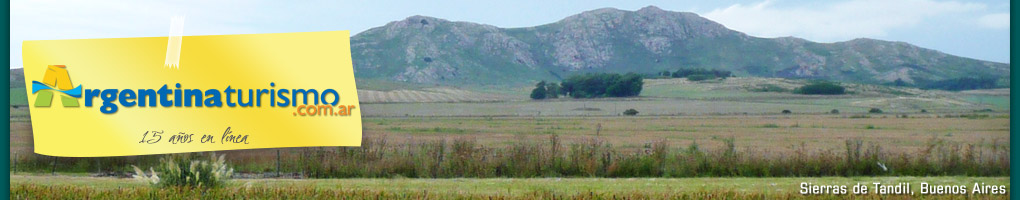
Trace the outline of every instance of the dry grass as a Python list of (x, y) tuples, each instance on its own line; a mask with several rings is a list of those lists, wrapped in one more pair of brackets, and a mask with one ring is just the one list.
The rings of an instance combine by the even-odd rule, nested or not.
[(428, 102), (487, 102), (509, 100), (514, 98), (508, 95), (479, 92), (452, 88), (425, 88), (416, 90), (403, 89), (384, 91), (376, 90), (358, 89), (359, 102), (364, 103), (410, 103), (415, 102), (419, 103)]
[[(640, 148), (654, 141), (665, 140), (672, 146), (686, 146), (695, 140), (704, 147), (715, 148), (722, 145), (721, 138), (734, 138), (738, 147), (768, 151), (776, 153), (787, 153), (802, 145), (817, 151), (842, 147), (845, 139), (857, 139), (884, 146), (893, 152), (914, 151), (924, 148), (927, 140), (936, 137), (949, 141), (970, 144), (999, 142), (1008, 145), (1009, 135), (1009, 118), (997, 118), (970, 119), (962, 118), (937, 118), (933, 115), (914, 115), (910, 118), (897, 118), (893, 115), (874, 115), (870, 118), (850, 118), (846, 115), (779, 115), (757, 116), (673, 116), (651, 117), (547, 117), (533, 118), (529, 117), (411, 118), (366, 118), (363, 123), (366, 136), (387, 135), (394, 144), (425, 139), (440, 139), (455, 136), (475, 136), (482, 145), (505, 145), (519, 137), (542, 140), (551, 134), (558, 134), (566, 143), (579, 142), (591, 136), (598, 134), (617, 147)], [(433, 132), (434, 128), (444, 128), (458, 131), (447, 131)], [(601, 132), (596, 130), (601, 124)]]

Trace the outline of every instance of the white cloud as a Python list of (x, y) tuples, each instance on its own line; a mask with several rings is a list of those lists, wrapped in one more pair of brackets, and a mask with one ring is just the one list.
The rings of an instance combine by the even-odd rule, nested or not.
[(704, 14), (705, 17), (718, 22), (732, 29), (761, 37), (774, 37), (793, 36), (802, 37), (812, 40), (829, 42), (846, 40), (854, 38), (884, 36), (892, 29), (900, 27), (915, 25), (929, 18), (939, 16), (983, 10), (987, 7), (983, 4), (951, 2), (939, 2), (927, 0), (853, 0), (831, 4), (793, 7), (780, 7), (769, 1), (749, 5), (737, 4), (721, 9), (716, 9)]
[(978, 23), (983, 26), (988, 28), (999, 29), (1010, 29), (1010, 13), (995, 13), (991, 14), (985, 15), (978, 19)]

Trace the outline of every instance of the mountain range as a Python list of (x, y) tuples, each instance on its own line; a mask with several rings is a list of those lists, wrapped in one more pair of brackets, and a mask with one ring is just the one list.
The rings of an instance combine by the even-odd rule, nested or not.
[[(653, 6), (633, 11), (605, 8), (583, 12), (550, 24), (520, 28), (505, 28), (469, 22), (458, 22), (423, 16), (414, 16), (364, 31), (351, 37), (351, 44), (355, 77), (372, 83), (393, 82), (474, 86), (531, 84), (543, 80), (556, 82), (572, 75), (596, 72), (655, 74), (685, 68), (698, 68), (727, 70), (738, 76), (773, 77), (800, 79), (818, 79), (853, 83), (885, 84), (900, 80), (904, 83), (918, 85), (942, 81), (952, 84), (975, 79), (995, 79), (1001, 87), (1009, 84), (1010, 64), (978, 60), (952, 55), (906, 43), (863, 38), (833, 43), (820, 43), (794, 37), (764, 38), (747, 35), (693, 13), (666, 11)], [(11, 69), (11, 87), (24, 86), (21, 69)]]
[(729, 29), (723, 25), (689, 12), (673, 12), (650, 6), (634, 11), (606, 8), (583, 12), (549, 24), (520, 28), (505, 28), (469, 22), (458, 22), (423, 16), (413, 16), (362, 32), (350, 38), (356, 78), (414, 83), (491, 85), (533, 83), (540, 80), (557, 81), (574, 74), (600, 72), (652, 74), (667, 70), (672, 71), (682, 68), (699, 68), (729, 70), (738, 76), (797, 78), (880, 84), (889, 83), (898, 79), (911, 84), (916, 84), (960, 78), (994, 78), (1008, 83), (1010, 64), (985, 61), (951, 55), (905, 43), (864, 38), (832, 43), (821, 43), (793, 37), (761, 38)]

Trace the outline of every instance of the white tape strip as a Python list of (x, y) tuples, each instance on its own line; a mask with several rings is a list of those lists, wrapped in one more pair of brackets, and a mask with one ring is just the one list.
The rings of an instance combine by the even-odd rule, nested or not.
[(183, 24), (185, 20), (185, 16), (176, 16), (171, 18), (171, 25), (168, 40), (166, 55), (164, 66), (167, 67), (179, 68), (180, 53), (182, 41), (183, 31)]

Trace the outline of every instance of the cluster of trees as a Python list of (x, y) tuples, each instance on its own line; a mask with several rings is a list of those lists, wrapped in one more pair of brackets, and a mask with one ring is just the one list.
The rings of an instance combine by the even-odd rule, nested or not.
[(557, 98), (561, 95), (565, 95), (574, 98), (624, 97), (638, 96), (642, 90), (643, 84), (643, 76), (632, 73), (623, 74), (607, 73), (595, 73), (593, 74), (577, 75), (569, 77), (560, 84), (550, 83), (543, 81), (536, 84), (536, 88), (532, 90), (531, 97), (533, 99)]
[(955, 79), (950, 79), (932, 82), (923, 85), (921, 88), (928, 89), (939, 89), (953, 91), (969, 90), (980, 89), (989, 89), (997, 87), (997, 78), (957, 78)]
[(798, 94), (815, 95), (841, 95), (846, 93), (846, 89), (842, 86), (837, 83), (821, 81), (822, 82), (814, 82), (803, 86), (793, 91)]
[(895, 81), (885, 84), (887, 85), (909, 87), (915, 87), (923, 89), (937, 89), (953, 91), (1000, 88), (999, 79), (998, 77), (963, 77), (965, 78), (945, 79), (947, 80), (934, 81), (920, 78), (916, 79), (914, 84), (907, 83), (901, 79), (896, 79)]
[(681, 78), (686, 78), (692, 81), (697, 81), (713, 79), (720, 78), (724, 79), (733, 75), (730, 71), (722, 70), (711, 69), (711, 70), (700, 68), (692, 68), (690, 69), (679, 69), (674, 72), (664, 71), (659, 74), (666, 77)]

